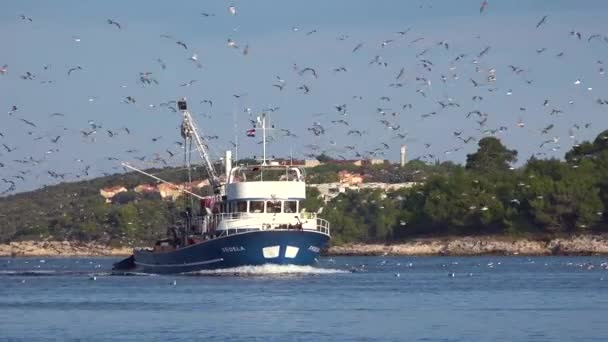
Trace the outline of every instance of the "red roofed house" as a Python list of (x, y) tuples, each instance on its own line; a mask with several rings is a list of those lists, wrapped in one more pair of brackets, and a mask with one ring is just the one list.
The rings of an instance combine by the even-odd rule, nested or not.
[(203, 180), (201, 181), (194, 181), (190, 183), (184, 183), (172, 185), (167, 184), (163, 183), (158, 185), (158, 190), (160, 194), (162, 199), (169, 199), (174, 201), (178, 198), (184, 194), (183, 190), (192, 191), (192, 189), (200, 189), (204, 187), (209, 185), (209, 180)]
[(106, 199), (106, 203), (110, 203), (112, 202), (112, 198), (117, 194), (123, 192), (127, 192), (127, 189), (124, 187), (119, 185), (119, 186), (110, 187), (106, 188), (100, 189), (100, 195)]
[(134, 191), (138, 193), (145, 193), (158, 192), (157, 186), (149, 184), (140, 184), (134, 188)]

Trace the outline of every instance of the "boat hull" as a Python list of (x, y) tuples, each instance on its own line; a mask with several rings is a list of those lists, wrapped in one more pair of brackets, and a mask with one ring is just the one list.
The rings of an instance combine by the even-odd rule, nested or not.
[(310, 265), (316, 262), (321, 249), (325, 247), (329, 239), (328, 235), (316, 231), (298, 230), (276, 230), (254, 231), (230, 235), (202, 242), (173, 251), (164, 253), (155, 253), (148, 251), (136, 251), (133, 256), (134, 271), (141, 272), (163, 274), (193, 272), (201, 270), (230, 268), (249, 265), (278, 264)]

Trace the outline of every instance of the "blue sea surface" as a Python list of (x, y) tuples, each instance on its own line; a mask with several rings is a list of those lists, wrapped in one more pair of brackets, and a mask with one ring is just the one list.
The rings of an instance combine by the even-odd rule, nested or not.
[(315, 267), (279, 266), (246, 267), (235, 270), (169, 276), (151, 275), (113, 275), (110, 270), (113, 258), (0, 258), (0, 341), (223, 341), (227, 340), (288, 341), (370, 341), (608, 341), (608, 258), (602, 257), (493, 257), (346, 257), (322, 258)]

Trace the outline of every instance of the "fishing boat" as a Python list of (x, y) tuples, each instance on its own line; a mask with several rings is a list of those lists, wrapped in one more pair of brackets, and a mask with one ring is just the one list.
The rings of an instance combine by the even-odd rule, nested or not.
[(318, 217), (316, 213), (306, 212), (302, 204), (306, 197), (306, 186), (304, 169), (266, 159), (266, 114), (259, 117), (255, 129), (262, 129), (263, 156), (260, 163), (255, 165), (238, 165), (233, 167), (231, 151), (226, 151), (224, 158), (225, 174), (222, 181), (211, 161), (206, 143), (196, 126), (185, 100), (176, 101), (183, 115), (181, 131), (186, 147), (195, 145), (213, 190), (213, 195), (201, 196), (123, 162), (125, 167), (149, 176), (157, 180), (174, 186), (189, 195), (194, 206), (190, 206), (182, 213), (180, 222), (168, 227), (168, 237), (157, 241), (152, 248), (136, 248), (131, 256), (114, 264), (114, 271), (130, 271), (160, 274), (194, 272), (202, 270), (231, 268), (250, 265), (279, 264), (310, 265), (315, 263), (321, 251), (330, 240), (330, 226), (328, 221)]

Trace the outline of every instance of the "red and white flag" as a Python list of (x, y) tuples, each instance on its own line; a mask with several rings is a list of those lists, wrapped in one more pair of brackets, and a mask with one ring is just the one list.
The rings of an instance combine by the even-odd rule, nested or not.
[(255, 137), (256, 130), (255, 128), (251, 128), (246, 131), (247, 136), (250, 137)]

